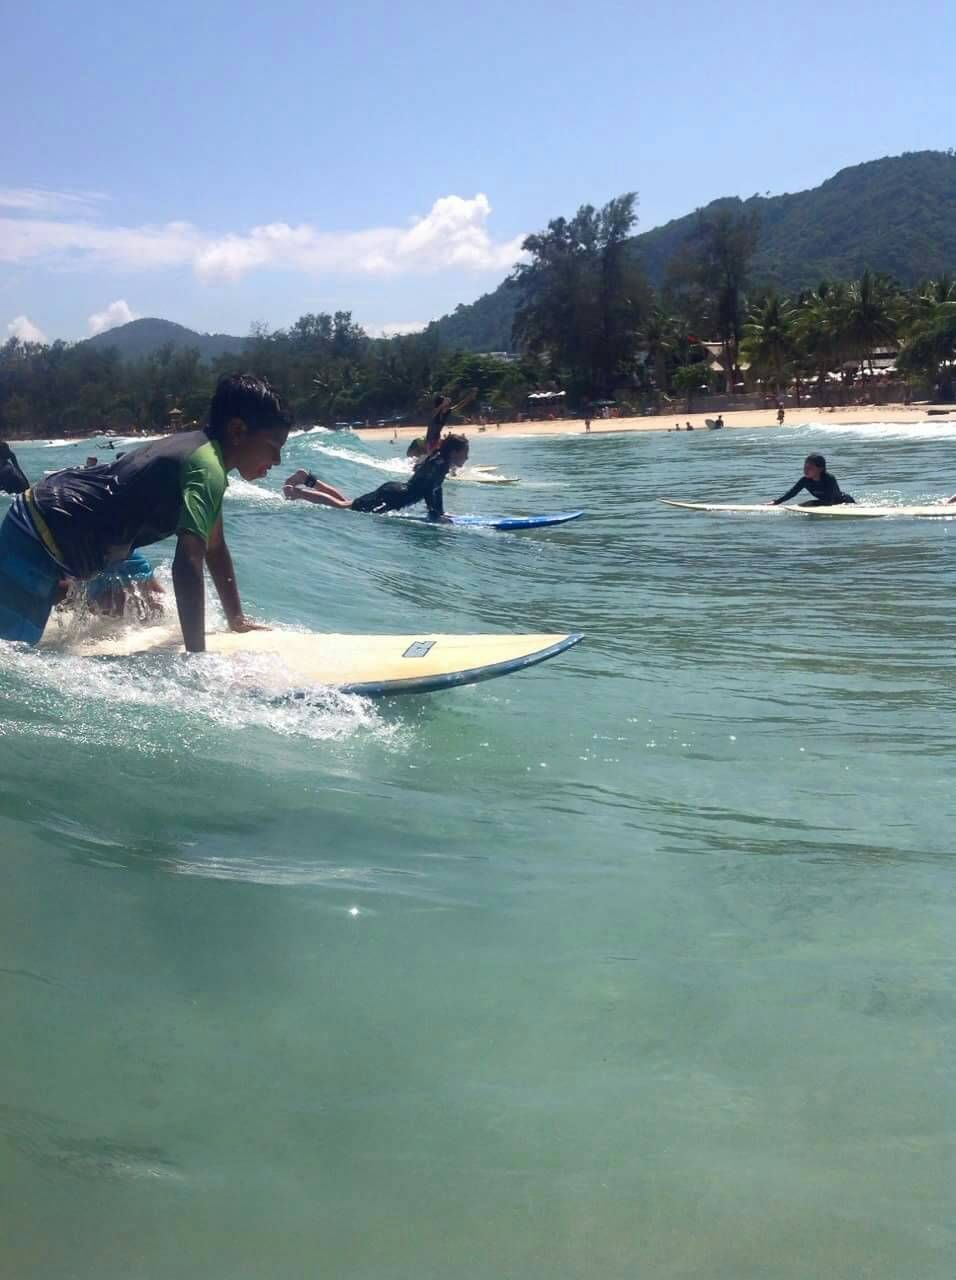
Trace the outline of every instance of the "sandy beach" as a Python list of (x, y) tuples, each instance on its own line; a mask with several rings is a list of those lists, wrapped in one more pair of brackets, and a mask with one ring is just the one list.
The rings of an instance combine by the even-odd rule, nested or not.
[[(903, 425), (924, 422), (934, 417), (943, 422), (952, 421), (956, 426), (956, 405), (933, 405), (924, 402), (912, 405), (896, 403), (823, 409), (812, 405), (787, 407), (785, 426), (820, 421), (837, 424), (894, 423)], [(695, 414), (677, 413), (652, 417), (613, 418), (607, 420), (596, 418), (592, 420), (591, 434), (672, 431), (678, 423), (683, 431), (688, 421), (696, 429), (706, 430), (706, 419), (716, 417), (716, 411)], [(513, 436), (548, 436), (585, 433), (582, 419), (491, 423), (484, 430), (476, 424), (454, 428), (471, 435), (478, 434)], [(776, 410), (771, 409), (730, 411), (723, 414), (725, 428), (776, 428)], [(399, 439), (411, 439), (424, 433), (424, 426), (418, 425), (394, 428), (375, 428), (357, 429), (354, 434), (364, 439), (375, 440), (392, 439), (396, 433)], [(930, 409), (947, 412), (929, 414)]]

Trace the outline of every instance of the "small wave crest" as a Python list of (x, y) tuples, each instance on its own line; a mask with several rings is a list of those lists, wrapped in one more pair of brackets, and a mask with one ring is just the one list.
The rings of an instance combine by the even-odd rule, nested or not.
[(260, 729), (287, 738), (337, 742), (358, 733), (368, 733), (389, 744), (401, 730), (386, 723), (368, 700), (322, 687), (296, 691), (294, 677), (284, 678), (272, 654), (196, 655), (168, 652), (112, 657), (84, 657), (65, 648), (33, 650), (0, 641), (0, 680), (28, 715), (0, 721), (0, 733), (22, 733), (42, 737), (64, 737), (94, 745), (119, 744), (149, 753), (201, 748), (203, 738), (212, 731)]

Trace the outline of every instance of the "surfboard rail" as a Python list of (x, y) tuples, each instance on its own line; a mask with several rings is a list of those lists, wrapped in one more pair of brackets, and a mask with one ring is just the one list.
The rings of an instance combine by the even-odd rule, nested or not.
[(463, 515), (450, 515), (450, 519), (446, 521), (433, 520), (424, 515), (398, 516), (397, 518), (417, 523), (423, 523), (443, 527), (449, 525), (453, 527), (493, 529), (499, 531), (511, 531), (552, 527), (580, 519), (585, 513), (583, 509), (569, 511), (525, 516)]
[(482, 682), (504, 676), (539, 664), (572, 648), (583, 640), (583, 633), (569, 633), (550, 645), (529, 654), (457, 672), (379, 681), (365, 681), (338, 686), (340, 692), (372, 698), (409, 694), (424, 694)]

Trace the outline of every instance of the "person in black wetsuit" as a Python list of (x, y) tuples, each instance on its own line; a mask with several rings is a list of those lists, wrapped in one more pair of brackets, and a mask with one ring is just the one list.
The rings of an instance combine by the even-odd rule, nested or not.
[(29, 489), (29, 481), (20, 467), (15, 455), (8, 444), (0, 440), (0, 492), (11, 494), (19, 494)]
[(461, 409), (474, 398), (477, 393), (477, 388), (472, 388), (461, 400), (453, 404), (450, 397), (439, 395), (435, 396), (433, 404), (434, 411), (426, 432), (425, 441), (426, 452), (430, 453), (436, 451), (439, 445), (442, 431), (451, 415)]
[(287, 499), (307, 501), (316, 504), (365, 513), (381, 513), (402, 509), (424, 500), (431, 520), (442, 520), (445, 516), (443, 498), (443, 484), (450, 470), (464, 465), (469, 455), (468, 439), (462, 435), (449, 434), (442, 441), (438, 449), (420, 461), (407, 482), (386, 482), (374, 490), (352, 500), (304, 471), (297, 471), (284, 483), (283, 492)]
[(828, 471), (825, 457), (820, 454), (811, 454), (805, 459), (803, 477), (771, 505), (782, 505), (804, 490), (810, 493), (813, 500), (801, 505), (814, 506), (832, 506), (855, 503), (855, 499), (850, 495), (843, 493), (835, 477)]

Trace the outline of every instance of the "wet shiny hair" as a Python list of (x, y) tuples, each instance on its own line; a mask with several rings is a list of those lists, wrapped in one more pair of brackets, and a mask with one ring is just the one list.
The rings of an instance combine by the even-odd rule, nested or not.
[(805, 465), (810, 464), (821, 469), (826, 472), (827, 466), (826, 459), (822, 454), (816, 453), (812, 453), (805, 458)]
[(437, 452), (446, 460), (453, 453), (463, 450), (467, 451), (469, 448), (469, 443), (467, 437), (462, 434), (452, 434), (445, 435)]
[(278, 395), (265, 379), (251, 374), (224, 375), (219, 381), (211, 401), (209, 412), (208, 434), (214, 439), (221, 439), (228, 423), (234, 419), (241, 419), (252, 432), (291, 426), (291, 416), (284, 410)]

